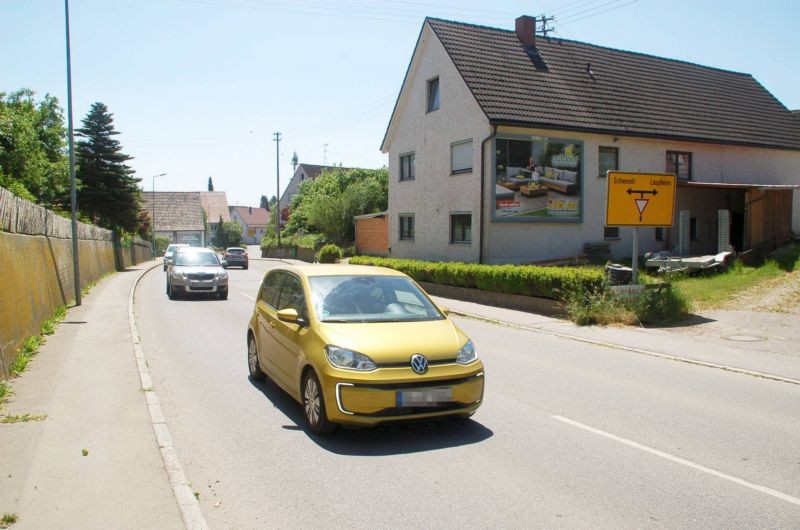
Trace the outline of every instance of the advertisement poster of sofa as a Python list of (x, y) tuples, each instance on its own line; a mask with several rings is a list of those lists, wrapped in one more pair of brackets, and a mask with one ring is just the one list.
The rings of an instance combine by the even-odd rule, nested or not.
[(494, 197), (495, 203), (494, 218), (498, 220), (531, 221), (581, 220), (582, 178), (582, 142), (578, 140), (540, 137), (499, 137), (494, 140), (495, 154), (495, 186)]

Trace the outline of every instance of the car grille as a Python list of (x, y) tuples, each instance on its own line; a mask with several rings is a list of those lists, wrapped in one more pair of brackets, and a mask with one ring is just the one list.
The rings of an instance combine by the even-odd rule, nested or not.
[(212, 280), (215, 276), (215, 274), (211, 273), (191, 273), (187, 275), (188, 279), (193, 280)]
[(428, 407), (394, 407), (385, 409), (369, 414), (360, 414), (364, 416), (377, 417), (383, 417), (402, 416), (418, 414), (426, 414), (436, 412), (460, 409), (470, 405), (457, 402), (448, 402), (436, 406)]

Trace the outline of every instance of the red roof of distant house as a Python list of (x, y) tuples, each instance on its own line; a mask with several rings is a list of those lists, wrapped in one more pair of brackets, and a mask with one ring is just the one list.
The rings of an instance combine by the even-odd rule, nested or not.
[(233, 206), (231, 211), (235, 211), (242, 219), (247, 226), (263, 226), (268, 225), (269, 213), (266, 209), (260, 208), (241, 206)]

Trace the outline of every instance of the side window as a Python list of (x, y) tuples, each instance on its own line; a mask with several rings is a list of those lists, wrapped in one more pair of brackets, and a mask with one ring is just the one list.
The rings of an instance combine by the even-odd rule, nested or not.
[(277, 310), (290, 309), (295, 309), (300, 316), (306, 317), (305, 304), (305, 298), (302, 286), (299, 279), (292, 275), (286, 275), (286, 279), (282, 287), (279, 300), (277, 306)]
[(260, 290), (259, 299), (271, 307), (276, 308), (277, 304), (277, 298), (280, 288), (281, 282), (284, 276), (284, 273), (276, 272), (272, 272), (267, 275)]

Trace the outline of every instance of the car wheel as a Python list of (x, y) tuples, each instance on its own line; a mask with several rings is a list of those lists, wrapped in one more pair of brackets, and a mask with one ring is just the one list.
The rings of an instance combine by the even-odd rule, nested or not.
[(218, 295), (219, 299), (222, 300), (227, 300), (228, 296), (228, 288), (223, 289), (225, 290), (221, 289), (219, 290)]
[(245, 264), (243, 267), (244, 270), (247, 270), (249, 266), (248, 264)]
[(256, 341), (254, 335), (248, 335), (248, 364), (250, 379), (257, 381), (265, 380), (265, 374), (261, 369), (258, 362), (257, 347)]
[(322, 390), (317, 376), (313, 371), (309, 371), (306, 375), (303, 381), (303, 405), (306, 422), (310, 431), (314, 434), (320, 435), (330, 433), (335, 429), (335, 425), (328, 420)]
[(175, 300), (177, 297), (176, 293), (170, 282), (167, 282), (167, 293), (170, 300)]

